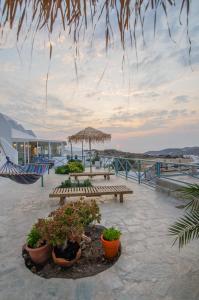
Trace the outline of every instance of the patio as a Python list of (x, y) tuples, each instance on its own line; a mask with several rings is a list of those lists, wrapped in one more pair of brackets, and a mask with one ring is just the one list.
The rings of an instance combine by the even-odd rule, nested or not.
[(114, 225), (120, 228), (122, 232), (122, 255), (116, 264), (111, 268), (95, 276), (76, 280), (56, 279), (44, 279), (32, 274), (25, 266), (21, 254), (21, 246), (24, 244), (27, 232), (38, 217), (43, 217), (57, 206), (59, 200), (49, 199), (48, 195), (54, 187), (64, 180), (64, 176), (56, 175), (52, 170), (50, 175), (45, 175), (45, 188), (40, 188), (40, 181), (33, 185), (20, 185), (5, 179), (0, 178), (0, 204), (1, 208), (0, 215), (0, 299), (5, 300), (34, 300), (39, 298), (43, 300), (64, 300), (99, 300), (103, 299), (112, 300), (199, 300), (199, 287), (198, 283), (199, 273), (198, 241), (194, 241), (179, 253), (177, 245), (171, 248), (172, 240), (168, 235), (168, 226), (182, 214), (182, 210), (175, 207), (183, 202), (157, 192), (150, 188), (118, 177), (113, 177), (108, 183), (99, 178), (92, 179), (94, 183), (99, 185), (110, 184), (124, 184), (133, 189), (134, 194), (125, 196), (123, 205), (111, 197), (105, 197), (99, 200), (102, 216), (102, 224), (106, 226)]

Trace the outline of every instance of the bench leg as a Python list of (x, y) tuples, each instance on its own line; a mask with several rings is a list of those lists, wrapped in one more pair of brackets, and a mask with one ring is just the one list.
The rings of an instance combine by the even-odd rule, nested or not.
[(120, 194), (120, 203), (123, 203), (123, 194)]
[(104, 175), (104, 179), (106, 180), (106, 175)]
[(67, 197), (60, 197), (59, 205), (62, 206), (65, 204), (65, 198)]
[(107, 175), (107, 180), (110, 180), (110, 175)]
[(115, 200), (117, 200), (117, 194), (114, 194)]

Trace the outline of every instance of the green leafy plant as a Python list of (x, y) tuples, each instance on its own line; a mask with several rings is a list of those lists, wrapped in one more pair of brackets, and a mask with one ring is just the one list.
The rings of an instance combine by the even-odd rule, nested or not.
[(37, 248), (41, 246), (41, 245), (45, 243), (44, 242), (42, 238), (41, 234), (38, 228), (34, 225), (33, 226), (27, 237), (27, 245), (31, 248)]
[(71, 161), (73, 162), (69, 162), (67, 166), (68, 166), (69, 170), (69, 173), (79, 173), (84, 171), (84, 167), (82, 163), (78, 161)]
[(118, 240), (120, 237), (121, 236), (121, 232), (117, 229), (113, 227), (109, 228), (108, 228), (103, 231), (103, 238), (108, 241)]
[(180, 190), (183, 196), (191, 201), (185, 206), (186, 214), (178, 220), (172, 225), (169, 228), (169, 233), (170, 235), (175, 237), (173, 244), (175, 244), (177, 240), (179, 244), (179, 249), (180, 249), (194, 239), (198, 239), (199, 237), (199, 185), (197, 184), (190, 184)]
[(58, 174), (63, 174), (76, 173), (80, 173), (84, 171), (84, 167), (81, 161), (77, 160), (70, 160), (67, 165), (58, 166), (55, 170), (55, 173)]
[(62, 182), (60, 186), (57, 187), (62, 188), (77, 187), (91, 187), (92, 185), (90, 180), (88, 179), (87, 179), (82, 182), (78, 180), (79, 181), (76, 181), (72, 182), (70, 178), (69, 179), (63, 182)]
[(74, 239), (78, 242), (80, 242), (82, 234), (84, 233), (84, 227), (95, 221), (100, 222), (101, 217), (100, 213), (99, 208), (95, 200), (86, 201), (80, 200), (76, 202), (70, 202), (60, 208), (57, 209), (50, 214), (48, 218), (44, 219), (39, 219), (35, 226), (40, 233), (43, 239), (47, 241), (49, 245), (55, 246), (59, 246), (63, 245), (67, 239)]
[(64, 166), (59, 166), (55, 169), (55, 173), (58, 174), (68, 174), (69, 172), (69, 170), (68, 165), (62, 165)]

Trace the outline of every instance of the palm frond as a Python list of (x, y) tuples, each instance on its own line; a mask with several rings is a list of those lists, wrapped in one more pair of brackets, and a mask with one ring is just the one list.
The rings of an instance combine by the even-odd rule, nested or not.
[[(69, 30), (73, 37), (75, 44), (79, 39), (79, 32), (82, 27), (83, 30), (89, 27), (89, 21), (94, 28), (100, 19), (105, 19), (99, 25), (103, 24), (105, 37), (105, 41), (107, 46), (111, 44), (111, 38), (112, 28), (116, 19), (117, 29), (117, 33), (120, 37), (122, 46), (125, 47), (128, 33), (136, 39), (136, 30), (138, 26), (141, 26), (143, 38), (144, 36), (144, 27), (146, 17), (151, 18), (154, 24), (154, 32), (157, 25), (157, 17), (162, 10), (167, 21), (169, 36), (171, 37), (170, 27), (168, 21), (168, 14), (172, 9), (178, 10), (179, 22), (182, 23), (181, 18), (185, 11), (187, 29), (186, 33), (189, 38), (189, 31), (188, 31), (191, 0), (179, 0), (179, 6), (175, 5), (175, 0), (117, 0), (82, 0), (84, 1), (76, 0), (6, 0), (2, 1), (0, 0), (0, 29), (4, 29), (7, 25), (11, 28), (17, 28), (17, 40), (19, 40), (20, 35), (26, 32), (27, 24), (30, 20), (30, 29), (38, 31), (42, 30), (44, 27), (49, 37), (56, 28), (55, 24), (60, 24), (60, 30), (63, 31)], [(146, 14), (151, 11), (155, 14)]]
[(194, 239), (198, 239), (199, 237), (199, 211), (192, 211), (190, 212), (185, 214), (185, 216), (181, 218), (171, 226), (169, 228), (169, 234), (176, 237), (173, 244), (175, 244), (177, 240), (179, 243), (179, 249), (180, 249)]
[(190, 199), (190, 201), (185, 207), (188, 211), (188, 209), (192, 211), (198, 211), (199, 209), (199, 185), (197, 184), (189, 184), (188, 186), (184, 187), (180, 190), (184, 197), (188, 199)]
[(184, 195), (188, 197), (190, 196), (194, 197), (198, 197), (199, 199), (199, 184), (190, 184), (186, 186), (180, 189), (180, 190), (183, 194)]

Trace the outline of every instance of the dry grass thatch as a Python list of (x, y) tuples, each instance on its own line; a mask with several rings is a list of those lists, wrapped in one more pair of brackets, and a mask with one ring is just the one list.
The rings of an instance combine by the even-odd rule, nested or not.
[(68, 138), (69, 142), (74, 142), (76, 143), (84, 141), (87, 142), (104, 142), (112, 139), (110, 134), (103, 133), (102, 131), (95, 129), (91, 127), (88, 127), (83, 130), (79, 131), (77, 134), (73, 135)]
[[(93, 27), (93, 34), (100, 18), (104, 20), (99, 26), (104, 26), (105, 43), (107, 48), (113, 36), (113, 23), (117, 19), (118, 31), (120, 37), (122, 46), (125, 47), (126, 33), (136, 48), (136, 28), (141, 24), (143, 39), (144, 37), (144, 24), (146, 16), (153, 19), (154, 25), (154, 34), (156, 27), (157, 14), (161, 9), (167, 20), (169, 8), (179, 9), (179, 21), (181, 24), (181, 15), (184, 10), (186, 12), (187, 26), (187, 36), (188, 34), (188, 23), (191, 0), (104, 0), (4, 0), (0, 0), (0, 28), (3, 29), (8, 24), (10, 28), (17, 28), (17, 38), (18, 40), (22, 32), (26, 37), (31, 31), (35, 34), (39, 31), (44, 28), (48, 35), (49, 39), (54, 29), (56, 24), (60, 25), (60, 32), (68, 30), (73, 37), (75, 44), (79, 39), (81, 31), (85, 29), (91, 23)], [(52, 54), (52, 44), (50, 44), (50, 58)], [(147, 11), (152, 11), (155, 13), (147, 15)], [(171, 37), (169, 25), (168, 30)]]

